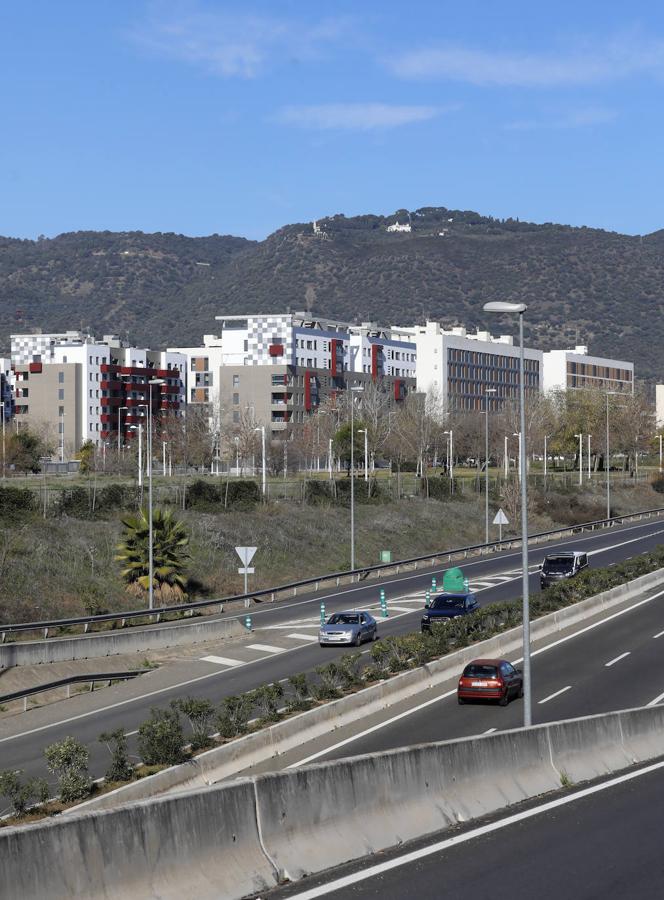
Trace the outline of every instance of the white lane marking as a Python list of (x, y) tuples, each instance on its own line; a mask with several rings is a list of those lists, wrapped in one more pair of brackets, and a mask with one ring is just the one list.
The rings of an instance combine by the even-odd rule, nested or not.
[(283, 652), (286, 648), (263, 644), (254, 644), (250, 645), (247, 645), (247, 649), (249, 649), (275, 654)]
[(630, 655), (631, 651), (627, 651), (613, 659), (605, 664), (605, 667), (611, 667), (616, 663)]
[(653, 706), (658, 705), (663, 699), (664, 701), (664, 692), (656, 697), (646, 705), (649, 706)]
[(571, 684), (557, 691), (543, 699), (537, 702), (540, 704), (544, 704), (566, 692), (572, 688)]
[(364, 881), (446, 850), (452, 847), (475, 839), (578, 801), (661, 769), (664, 765), (664, 761), (660, 761), (634, 772), (630, 772), (618, 776), (600, 784), (551, 800), (539, 806), (522, 811), (463, 833), (443, 840), (396, 858), (364, 868), (349, 875), (299, 893), (291, 895), (292, 900), (312, 900), (341, 890), (359, 882)]
[(491, 581), (472, 581), (468, 583), (470, 588), (478, 588), (481, 590), (496, 586), (495, 583)]
[(346, 745), (364, 737), (446, 698), (456, 694), (456, 688), (445, 693), (418, 705), (418, 706), (394, 716), (384, 722), (379, 723), (355, 735), (338, 742), (330, 747), (312, 754), (305, 758), (287, 766), (288, 769), (297, 768)]
[[(379, 730), (434, 703), (456, 694), (456, 688), (437, 697), (374, 726), (352, 737), (343, 740), (327, 748), (309, 756), (305, 759), (292, 764), (286, 768), (294, 768), (312, 761), (354, 741), (358, 740), (369, 734)], [(583, 628), (578, 631), (531, 652), (531, 657), (562, 644), (569, 640), (595, 628), (617, 617), (625, 614), (663, 595), (664, 591), (661, 591), (639, 602), (604, 619)], [(522, 662), (522, 657), (512, 661), (516, 663)], [(656, 699), (664, 699), (664, 693), (661, 698)], [(656, 705), (654, 700), (651, 705)]]
[(318, 636), (298, 633), (292, 633), (287, 635), (285, 637), (297, 640), (310, 642), (314, 642), (318, 641)]
[[(595, 550), (587, 552), (587, 556), (592, 556), (612, 550), (644, 539), (643, 537), (639, 538), (635, 538), (612, 545), (608, 547), (599, 548)], [(659, 529), (661, 530), (651, 532), (647, 537), (658, 535), (664, 533), (664, 529)], [(627, 559), (633, 558), (631, 556), (626, 558)]]
[[(400, 612), (408, 613), (412, 613), (418, 611), (408, 607), (408, 608), (397, 606), (392, 605), (388, 603), (388, 611), (390, 610)], [(419, 601), (423, 610), (424, 608), (422, 601)]]
[(498, 728), (493, 727), (488, 729), (482, 734), (490, 734), (498, 730), (496, 729)]
[(654, 639), (656, 639), (664, 635), (664, 631), (661, 631), (653, 636)]
[(236, 667), (245, 665), (246, 661), (239, 660), (232, 658), (223, 657), (214, 655), (211, 655), (200, 658), (201, 661), (209, 662), (215, 664), (231, 667)]

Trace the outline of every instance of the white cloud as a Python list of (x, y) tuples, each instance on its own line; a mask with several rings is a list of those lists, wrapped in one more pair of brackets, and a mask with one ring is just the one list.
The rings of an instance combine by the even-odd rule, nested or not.
[(391, 128), (429, 120), (446, 111), (450, 111), (452, 107), (445, 108), (421, 105), (394, 105), (379, 103), (337, 103), (305, 106), (292, 106), (284, 107), (275, 114), (274, 119), (278, 123), (322, 130), (342, 129), (351, 130), (367, 130)]
[(156, 14), (134, 29), (129, 36), (131, 40), (147, 51), (156, 55), (198, 66), (212, 74), (224, 77), (254, 78), (261, 74), (272, 61), (315, 59), (324, 52), (325, 47), (340, 40), (350, 26), (349, 19), (329, 18), (310, 25), (269, 16), (227, 13), (188, 7), (186, 13), (175, 7), (171, 15), (164, 14), (164, 6), (158, 5)]
[(398, 75), (405, 78), (439, 78), (463, 81), (482, 86), (552, 87), (607, 82), (641, 73), (660, 74), (664, 72), (664, 41), (645, 41), (631, 36), (601, 44), (596, 42), (570, 51), (555, 53), (501, 53), (455, 46), (409, 51), (389, 61), (388, 66)]
[(570, 110), (561, 115), (557, 115), (546, 118), (518, 120), (505, 125), (505, 129), (514, 131), (559, 130), (589, 127), (608, 124), (616, 120), (617, 112), (611, 109), (590, 107), (584, 109)]

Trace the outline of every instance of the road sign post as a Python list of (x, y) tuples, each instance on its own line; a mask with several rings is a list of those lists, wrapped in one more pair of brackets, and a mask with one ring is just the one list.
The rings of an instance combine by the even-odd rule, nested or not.
[[(244, 566), (238, 569), (238, 573), (244, 575), (244, 594), (248, 595), (248, 580), (247, 576), (250, 574), (254, 574), (255, 570), (254, 568), (250, 568), (249, 565), (257, 549), (256, 547), (235, 547), (236, 552)], [(249, 598), (245, 596), (245, 600), (244, 602), (245, 608), (248, 608), (250, 603)]]
[(498, 525), (499, 531), (499, 542), (502, 542), (502, 526), (510, 523), (501, 507), (496, 514), (493, 520), (493, 525)]

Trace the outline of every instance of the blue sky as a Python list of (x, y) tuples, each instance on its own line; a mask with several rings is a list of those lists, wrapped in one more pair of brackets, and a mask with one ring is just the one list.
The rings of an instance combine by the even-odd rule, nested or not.
[(475, 0), (393, 0), (242, 2), (139, 0), (5, 0), (0, 9), (0, 128), (0, 234), (30, 238), (81, 229), (172, 231), (193, 235), (230, 233), (259, 239), (284, 224), (342, 212), (346, 215), (439, 205), (506, 217), (594, 226), (631, 233), (645, 233), (664, 227), (663, 174), (664, 5), (659, 2)]

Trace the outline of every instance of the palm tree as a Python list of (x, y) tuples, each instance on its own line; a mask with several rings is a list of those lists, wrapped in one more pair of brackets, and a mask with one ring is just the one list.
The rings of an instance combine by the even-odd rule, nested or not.
[[(183, 523), (175, 519), (171, 511), (156, 509), (153, 513), (153, 587), (162, 600), (176, 598), (186, 594), (187, 580), (185, 576), (186, 565), (185, 561), (189, 556), (187, 549), (189, 539)], [(123, 517), (124, 533), (122, 542), (118, 545), (115, 560), (124, 564), (121, 574), (131, 592), (144, 593), (149, 590), (149, 521), (147, 512), (144, 508), (140, 513)]]

